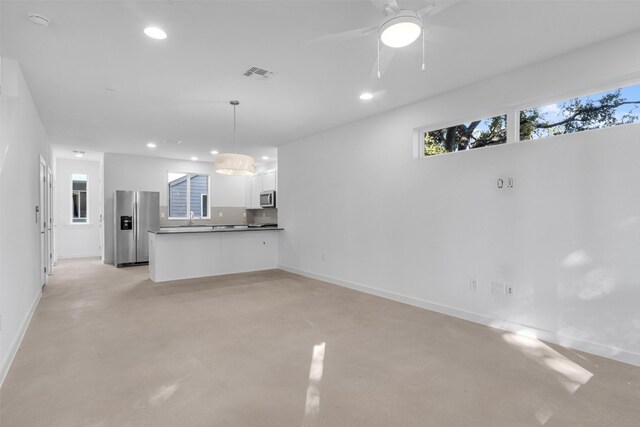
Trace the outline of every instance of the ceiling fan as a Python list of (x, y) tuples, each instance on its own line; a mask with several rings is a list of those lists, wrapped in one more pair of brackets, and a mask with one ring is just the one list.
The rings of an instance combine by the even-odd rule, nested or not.
[(432, 16), (452, 6), (458, 1), (444, 1), (432, 2), (419, 10), (401, 9), (397, 0), (369, 0), (384, 16), (379, 25), (342, 32), (321, 37), (314, 41), (341, 41), (368, 36), (377, 33), (378, 53), (377, 59), (371, 74), (380, 78), (392, 62), (396, 49), (407, 46), (413, 43), (422, 35), (422, 71), (425, 71), (425, 36), (424, 19), (428, 16)]

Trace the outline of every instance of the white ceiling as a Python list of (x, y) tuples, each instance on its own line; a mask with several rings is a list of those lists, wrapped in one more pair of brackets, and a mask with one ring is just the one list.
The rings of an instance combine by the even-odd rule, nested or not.
[[(312, 134), (400, 106), (582, 47), (640, 29), (640, 1), (461, 1), (428, 19), (427, 70), (421, 73), (421, 42), (400, 50), (380, 81), (370, 75), (376, 56), (376, 35), (341, 42), (313, 40), (338, 32), (377, 25), (382, 17), (371, 1), (269, 1), (184, 1), (2, 1), (1, 54), (19, 60), (51, 142), (60, 151), (80, 150), (153, 155), (186, 159), (193, 156), (212, 161), (209, 150), (231, 151), (233, 136), (231, 99), (238, 99), (238, 150), (259, 157), (263, 155), (276, 156), (276, 147)], [(242, 76), (253, 65), (275, 72), (275, 76), (263, 82)], [(165, 42), (148, 39), (141, 30), (151, 24), (162, 27), (169, 34)], [(26, 16), (33, 11), (47, 16), (53, 23), (48, 27), (35, 26)], [(399, 0), (400, 7), (418, 9), (430, 3), (425, 0)], [(371, 102), (359, 101), (358, 94), (368, 90), (377, 95)], [(159, 143), (153, 153), (144, 146), (149, 140)], [(163, 140), (183, 141), (181, 145), (163, 144)]]

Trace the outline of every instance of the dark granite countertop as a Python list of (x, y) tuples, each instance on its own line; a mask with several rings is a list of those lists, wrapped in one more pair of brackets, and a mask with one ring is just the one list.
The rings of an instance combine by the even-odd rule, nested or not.
[(273, 231), (284, 230), (284, 228), (275, 226), (262, 227), (234, 226), (213, 226), (196, 225), (192, 226), (165, 227), (154, 231), (150, 230), (149, 233), (160, 234), (176, 234), (199, 233), (235, 232), (260, 231)]

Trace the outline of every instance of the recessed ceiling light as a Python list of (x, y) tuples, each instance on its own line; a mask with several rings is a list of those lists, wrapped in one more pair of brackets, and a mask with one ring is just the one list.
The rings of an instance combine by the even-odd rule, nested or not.
[(157, 27), (148, 27), (144, 29), (144, 32), (148, 37), (159, 40), (163, 40), (167, 38), (167, 34), (161, 29)]
[(197, 161), (198, 159), (199, 158), (194, 156), (192, 157), (191, 158), (192, 161)]
[(371, 100), (373, 97), (374, 96), (370, 93), (367, 92), (363, 93), (358, 97), (362, 100)]
[(210, 153), (213, 155), (216, 155), (220, 153), (216, 150), (212, 150)]
[(75, 157), (82, 158), (84, 155), (81, 153), (75, 153)]
[(158, 146), (155, 143), (151, 142), (150, 142), (145, 145), (149, 148), (155, 148)]
[(262, 156), (262, 160), (269, 160), (269, 156)]

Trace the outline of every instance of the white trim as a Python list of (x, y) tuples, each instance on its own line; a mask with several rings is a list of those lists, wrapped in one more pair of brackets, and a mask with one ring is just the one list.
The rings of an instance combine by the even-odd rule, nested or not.
[(487, 326), (500, 330), (512, 332), (520, 332), (525, 330), (534, 332), (539, 339), (559, 345), (633, 365), (640, 366), (640, 354), (629, 352), (609, 346), (562, 335), (549, 331), (539, 329), (528, 326), (492, 318), (447, 306), (400, 294), (383, 290), (344, 280), (278, 264), (278, 268), (288, 272), (315, 279), (398, 302), (414, 306)]
[(59, 261), (61, 259), (65, 259), (86, 258), (91, 258), (100, 257), (101, 253), (100, 255), (99, 251), (96, 253), (87, 253), (71, 254), (59, 255), (58, 257)]
[(17, 335), (11, 344), (5, 360), (1, 361), (0, 368), (0, 390), (12, 363), (19, 349), (25, 334), (42, 295), (42, 291), (39, 291), (20, 327)]
[(516, 109), (510, 111), (507, 116), (507, 144), (517, 143), (520, 142), (520, 110)]

